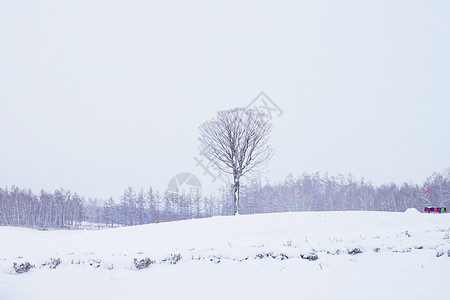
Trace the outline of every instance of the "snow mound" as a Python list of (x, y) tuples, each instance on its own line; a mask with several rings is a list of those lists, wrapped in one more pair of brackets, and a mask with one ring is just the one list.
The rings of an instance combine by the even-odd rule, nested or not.
[(408, 215), (415, 215), (422, 214), (415, 208), (408, 208), (404, 213)]

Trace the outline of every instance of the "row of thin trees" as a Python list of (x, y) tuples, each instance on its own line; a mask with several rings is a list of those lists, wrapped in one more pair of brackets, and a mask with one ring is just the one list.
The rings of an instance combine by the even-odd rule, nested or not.
[[(116, 200), (112, 198), (106, 200), (86, 199), (74, 193), (60, 189), (50, 193), (42, 190), (38, 195), (29, 190), (13, 187), (0, 188), (0, 225), (19, 226), (38, 228), (78, 228), (86, 223), (108, 226), (127, 226), (177, 220), (208, 217), (218, 215), (232, 215), (234, 211), (233, 199), (234, 195), (233, 187), (222, 188), (217, 195), (204, 197), (197, 193), (184, 194), (160, 193), (152, 188), (136, 190), (130, 187), (124, 190), (123, 196)], [(391, 184), (376, 186), (362, 179), (356, 180), (351, 175), (335, 177), (317, 174), (305, 174), (299, 177), (288, 176), (285, 181), (275, 184), (266, 183), (262, 184), (260, 180), (252, 180), (241, 186), (240, 214), (299, 211), (350, 210), (402, 211), (412, 207), (421, 211), (429, 204), (425, 198), (423, 187), (428, 186), (428, 200), (433, 206), (450, 207), (450, 171), (445, 174), (436, 173), (429, 177), (423, 185), (405, 183), (401, 185)]]
[(166, 192), (162, 194), (152, 188), (145, 191), (141, 188), (138, 192), (129, 186), (117, 202), (112, 198), (102, 204), (100, 201), (90, 200), (86, 203), (85, 210), (85, 221), (104, 224), (108, 226), (122, 225), (129, 226), (186, 219), (194, 219), (226, 214), (227, 208), (226, 201), (228, 200), (223, 197), (201, 197), (200, 193), (184, 194), (175, 194)]
[(42, 190), (38, 195), (33, 194), (30, 190), (22, 189), (15, 186), (9, 188), (0, 189), (0, 225), (22, 226), (38, 228), (45, 227), (62, 227), (79, 223), (83, 220), (84, 201), (80, 196), (61, 189), (51, 193)]
[[(421, 185), (406, 183), (399, 185), (393, 183), (376, 186), (362, 179), (357, 180), (350, 175), (346, 176), (322, 176), (318, 173), (312, 175), (305, 174), (297, 178), (288, 175), (285, 181), (274, 185), (268, 183), (264, 185), (258, 180), (254, 180), (241, 190), (241, 213), (247, 214), (254, 213), (260, 213), (294, 211), (333, 211), (354, 210), (403, 212), (408, 208), (415, 208), (422, 212), (425, 206), (450, 207), (450, 170), (445, 174), (435, 173), (431, 176)], [(426, 185), (428, 194), (426, 199), (424, 189)]]
[(86, 199), (63, 189), (59, 189), (52, 193), (42, 191), (36, 196), (31, 190), (23, 189), (14, 186), (10, 188), (0, 188), (0, 225), (32, 227), (33, 228), (72, 228), (89, 227), (102, 225), (109, 226), (128, 226), (185, 219), (200, 218), (226, 214), (227, 209), (226, 200), (223, 196), (213, 197), (201, 197), (200, 193), (188, 194), (175, 194), (166, 192), (162, 195), (157, 191), (151, 188), (146, 191), (142, 189), (136, 191), (130, 187), (124, 190), (123, 195), (116, 202), (112, 197), (106, 201), (95, 199)]

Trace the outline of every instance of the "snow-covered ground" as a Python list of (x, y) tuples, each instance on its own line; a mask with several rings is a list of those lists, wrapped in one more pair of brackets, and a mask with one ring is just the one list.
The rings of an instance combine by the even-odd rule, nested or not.
[[(450, 214), (423, 214), (414, 209), (403, 213), (365, 212), (307, 212), (221, 217), (92, 231), (87, 230), (71, 231), (62, 230), (40, 231), (22, 228), (0, 227), (0, 299), (254, 299), (450, 299), (448, 288), (450, 273)], [(12, 266), (30, 262), (34, 267), (29, 272), (17, 274)], [(134, 260), (138, 263), (147, 258), (153, 261), (148, 268), (137, 269)]]

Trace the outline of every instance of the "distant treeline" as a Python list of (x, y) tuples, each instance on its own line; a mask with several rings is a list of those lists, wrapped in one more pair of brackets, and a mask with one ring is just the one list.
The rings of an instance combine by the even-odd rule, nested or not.
[(49, 228), (81, 228), (85, 222), (99, 224), (103, 224), (107, 226), (127, 226), (194, 218), (200, 218), (226, 214), (221, 204), (225, 202), (223, 198), (203, 197), (198, 194), (184, 194), (178, 195), (165, 192), (163, 195), (151, 188), (146, 191), (142, 190), (136, 191), (130, 187), (125, 190), (117, 203), (112, 197), (106, 201), (97, 199), (86, 199), (63, 189), (58, 189), (53, 194), (42, 190), (38, 195), (33, 194), (31, 190), (23, 189), (14, 186), (10, 188), (0, 188), (0, 225), (21, 226), (44, 229)]
[(355, 210), (404, 212), (407, 208), (415, 208), (422, 212), (427, 204), (423, 187), (427, 186), (428, 199), (432, 206), (446, 207), (450, 206), (450, 168), (445, 174), (435, 173), (431, 176), (421, 185), (405, 183), (399, 186), (393, 183), (376, 186), (362, 179), (356, 180), (350, 175), (346, 176), (322, 176), (318, 173), (312, 175), (304, 174), (298, 178), (289, 177), (283, 182), (276, 184), (267, 184), (263, 185), (257, 180), (253, 181), (242, 189), (241, 205), (241, 211), (246, 214), (255, 213), (296, 211), (332, 211)]
[[(217, 195), (202, 197), (198, 194), (183, 194), (179, 195), (165, 192), (162, 194), (151, 188), (147, 190), (141, 189), (137, 191), (130, 187), (124, 190), (123, 194), (117, 201), (112, 198), (106, 200), (86, 199), (75, 193), (61, 189), (49, 193), (43, 190), (37, 195), (28, 190), (14, 187), (0, 188), (0, 225), (21, 226), (36, 228), (78, 228), (85, 222), (115, 226), (126, 226), (168, 221), (233, 214), (233, 196), (232, 188), (222, 188)], [(422, 211), (427, 204), (424, 194), (423, 186), (428, 186), (428, 199), (433, 206), (450, 207), (450, 169), (446, 174), (434, 173), (421, 186), (405, 183), (399, 186), (394, 183), (376, 186), (362, 179), (356, 180), (351, 176), (332, 176), (316, 174), (304, 174), (297, 178), (289, 175), (284, 182), (273, 184), (262, 184), (260, 180), (251, 180), (241, 187), (241, 214), (299, 211), (319, 211), (328, 210), (332, 211), (349, 210), (402, 211), (412, 207)]]

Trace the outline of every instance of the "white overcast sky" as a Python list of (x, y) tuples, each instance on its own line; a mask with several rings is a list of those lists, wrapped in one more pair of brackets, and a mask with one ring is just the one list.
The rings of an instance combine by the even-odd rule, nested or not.
[(61, 187), (88, 197), (118, 197), (126, 186), (154, 188), (164, 191), (172, 176), (182, 172), (190, 172), (198, 176), (206, 189), (212, 191), (210, 180), (196, 164), (199, 124), (215, 116), (217, 111), (247, 105), (263, 90), (283, 111), (283, 115), (274, 118), (272, 145), (276, 152), (265, 174), (272, 182), (283, 180), (290, 172), (295, 176), (318, 171), (332, 175), (352, 173), (356, 178), (363, 177), (377, 184), (406, 181), (420, 184), (435, 171), (442, 171), (450, 166), (450, 1), (193, 1), (31, 1), (2, 1), (0, 5), (0, 187), (13, 186), (52, 191)]

